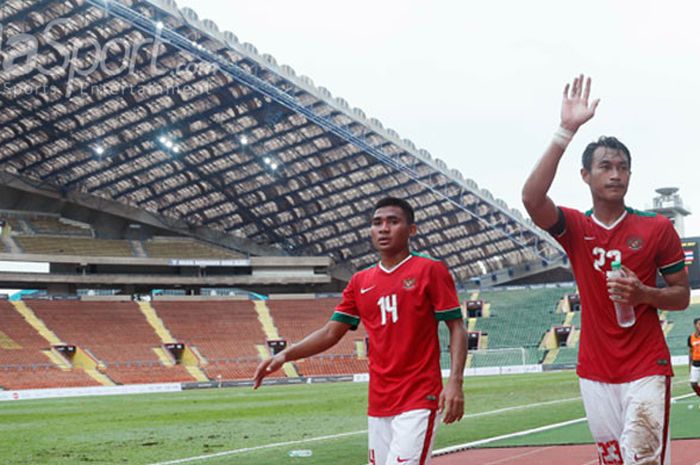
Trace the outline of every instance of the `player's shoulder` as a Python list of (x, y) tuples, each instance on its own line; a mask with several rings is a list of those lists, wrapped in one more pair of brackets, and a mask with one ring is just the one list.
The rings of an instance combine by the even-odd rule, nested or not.
[(565, 206), (561, 205), (557, 205), (557, 208), (563, 212), (567, 214), (590, 216), (590, 213), (592, 213), (592, 210), (591, 210), (587, 212), (583, 212), (575, 208)]
[(415, 252), (411, 252), (412, 260), (415, 263), (420, 265), (429, 267), (438, 266), (444, 266), (444, 263), (440, 260), (429, 255), (424, 253)]
[(364, 276), (375, 272), (377, 268), (378, 264), (379, 263), (374, 263), (360, 269), (354, 273), (351, 279), (356, 279), (362, 276)]
[(424, 272), (441, 274), (449, 271), (447, 265), (441, 260), (424, 253), (411, 252), (411, 256), (412, 268), (420, 270)]
[(556, 207), (564, 214), (565, 219), (570, 220), (575, 218), (578, 219), (583, 219), (590, 218), (592, 214), (592, 210), (585, 211), (581, 211), (577, 209), (570, 207), (562, 206), (560, 205)]
[(440, 260), (429, 255), (429, 254), (417, 252), (410, 252), (411, 256), (420, 261), (423, 260), (429, 262), (440, 262)]
[(639, 221), (644, 222), (650, 224), (658, 224), (663, 225), (667, 223), (671, 223), (669, 219), (663, 215), (660, 215), (655, 212), (645, 211), (635, 209), (630, 207), (626, 207), (626, 211), (629, 216)]

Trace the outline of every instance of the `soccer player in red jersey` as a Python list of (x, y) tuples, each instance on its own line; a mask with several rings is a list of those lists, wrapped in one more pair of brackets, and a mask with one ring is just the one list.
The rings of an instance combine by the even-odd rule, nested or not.
[[(353, 274), (331, 319), (325, 326), (259, 365), (254, 376), (254, 388), (259, 387), (264, 377), (281, 367), (284, 363), (311, 356), (328, 349), (338, 342), (348, 330), (357, 328), (361, 320), (370, 339), (369, 364), (370, 377), (368, 417), (369, 459), (371, 465), (428, 465), (440, 415), (444, 424), (459, 421), (464, 414), (463, 374), (466, 358), (466, 332), (453, 278), (443, 263), (428, 257), (410, 252), (409, 240), (416, 232), (413, 209), (405, 200), (388, 197), (376, 203), (371, 220), (371, 240), (380, 257), (378, 264)], [(439, 358), (438, 324), (445, 320), (450, 333), (451, 374), (443, 390)]]
[[(637, 211), (627, 207), (624, 200), (631, 174), (631, 156), (626, 146), (613, 137), (603, 137), (587, 146), (582, 157), (581, 177), (591, 190), (593, 209), (585, 213), (569, 208), (557, 207), (547, 194), (554, 179), (559, 161), (576, 130), (594, 116), (599, 99), (589, 104), (591, 81), (581, 76), (565, 87), (561, 112), (561, 124), (549, 146), (526, 181), (522, 193), (523, 202), (533, 221), (552, 235), (567, 252), (581, 297), (581, 334), (577, 371), (590, 430), (597, 445), (600, 463), (606, 465), (669, 464), (668, 430), (670, 407), (670, 378), (673, 374), (670, 357), (656, 309), (681, 310), (689, 305), (689, 284), (680, 240), (670, 220), (660, 215)], [(636, 322), (628, 327), (619, 326), (615, 314), (614, 302), (634, 306)], [(606, 279), (612, 261), (621, 261), (627, 277)], [(656, 276), (660, 272), (666, 284), (663, 288), (656, 288)]]
[(695, 318), (694, 321), (695, 331), (688, 337), (689, 359), (690, 385), (697, 395), (700, 396), (700, 388), (699, 384), (700, 378), (700, 318)]

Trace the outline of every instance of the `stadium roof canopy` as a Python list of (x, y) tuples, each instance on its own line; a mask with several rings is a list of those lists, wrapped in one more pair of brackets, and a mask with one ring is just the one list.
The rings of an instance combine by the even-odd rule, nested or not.
[(268, 55), (260, 55), (252, 45), (239, 42), (232, 32), (221, 32), (213, 21), (198, 19), (196, 13), (169, 0), (7, 0), (0, 7), (0, 56), (3, 65), (0, 71), (0, 171), (33, 183), (37, 187), (54, 189), (66, 198), (88, 195), (113, 201), (168, 218), (280, 248), (289, 255), (329, 255), (338, 263), (354, 270), (376, 260), (366, 234), (371, 205), (383, 195), (405, 197), (418, 208), (419, 233), (415, 247), (444, 260), (461, 280), (536, 263), (540, 266), (561, 262), (564, 253), (555, 242), (514, 209), (411, 142), (331, 93)]

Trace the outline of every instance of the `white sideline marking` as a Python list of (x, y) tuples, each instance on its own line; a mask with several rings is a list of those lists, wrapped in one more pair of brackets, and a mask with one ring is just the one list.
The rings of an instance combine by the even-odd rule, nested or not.
[[(362, 434), (367, 434), (367, 429), (358, 431), (335, 434), (300, 440), (289, 441), (238, 449), (174, 460), (149, 464), (150, 465), (175, 465), (192, 462), (206, 460), (219, 457), (238, 454), (260, 450), (288, 446), (320, 441), (334, 439)], [(465, 415), (464, 418), (472, 418), (498, 414), (516, 410), (520, 410), (574, 401), (580, 399), (580, 396), (537, 403), (513, 406), (495, 410)]]
[(270, 444), (215, 453), (186, 458), (154, 463), (149, 465), (173, 465), (204, 460), (259, 450), (313, 442), (350, 436), (366, 433), (367, 429), (362, 431), (349, 432), (300, 440), (290, 441)]
[(483, 439), (463, 444), (440, 449), (433, 452), (433, 456), (447, 454), (460, 451), (496, 441), (518, 437), (549, 430), (571, 425), (585, 421), (587, 417), (583, 417), (575, 419), (531, 429)]
[(491, 415), (496, 414), (508, 412), (516, 410), (528, 409), (534, 407), (536, 407), (552, 405), (580, 400), (581, 396), (568, 398), (560, 399), (532, 404), (528, 404), (508, 407), (500, 409), (464, 415), (463, 419), (464, 418), (472, 418)]
[[(300, 440), (288, 441), (232, 450), (161, 462), (152, 463), (148, 465), (175, 465), (192, 462), (255, 451), (280, 447), (302, 444), (358, 435), (368, 433), (364, 430), (341, 433)], [(432, 455), (441, 455), (500, 440), (531, 434), (536, 432), (545, 431), (585, 421), (585, 417), (581, 418), (528, 430), (480, 440), (474, 442), (446, 448), (434, 451)], [(464, 419), (498, 414), (516, 410), (520, 410), (580, 400), (580, 396), (530, 404), (513, 406), (495, 410), (464, 415)], [(676, 400), (688, 397), (696, 394), (692, 393), (671, 399)]]
[[(558, 428), (586, 421), (586, 417), (582, 417), (577, 419), (562, 422), (531, 429), (479, 440), (463, 444), (440, 449), (433, 452), (433, 456), (443, 455), (464, 450), (478, 446), (505, 439), (509, 439)], [(671, 398), (672, 402), (694, 395), (696, 393), (691, 393)]]
[(672, 399), (672, 403), (674, 403), (678, 401), (679, 400), (695, 396), (697, 395), (693, 392), (691, 393), (690, 393), (673, 398)]

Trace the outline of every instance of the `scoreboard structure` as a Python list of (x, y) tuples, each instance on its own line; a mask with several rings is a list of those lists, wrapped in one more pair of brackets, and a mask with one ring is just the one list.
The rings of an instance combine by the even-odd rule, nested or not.
[(700, 237), (690, 237), (681, 239), (683, 249), (685, 256), (685, 261), (689, 276), (690, 285), (692, 289), (700, 288), (700, 265), (698, 251), (698, 246), (700, 243)]

